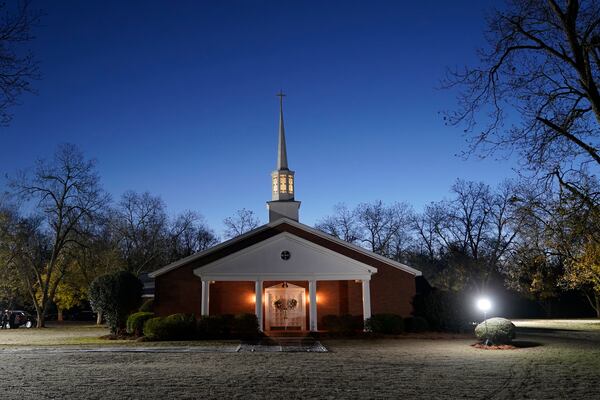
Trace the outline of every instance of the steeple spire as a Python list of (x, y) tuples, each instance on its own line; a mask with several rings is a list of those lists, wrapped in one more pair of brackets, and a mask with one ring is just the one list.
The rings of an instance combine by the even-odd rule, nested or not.
[(272, 200), (266, 203), (269, 211), (269, 221), (271, 222), (281, 218), (286, 218), (298, 221), (300, 202), (294, 200), (295, 188), (295, 173), (288, 168), (285, 134), (283, 111), (283, 100), (284, 94), (281, 90), (277, 95), (280, 99), (279, 134), (277, 164), (277, 169), (271, 173), (272, 187)]
[(287, 153), (286, 148), (285, 133), (283, 111), (283, 97), (286, 96), (281, 89), (277, 95), (280, 99), (280, 107), (279, 130), (278, 150), (277, 163), (277, 170), (288, 170)]

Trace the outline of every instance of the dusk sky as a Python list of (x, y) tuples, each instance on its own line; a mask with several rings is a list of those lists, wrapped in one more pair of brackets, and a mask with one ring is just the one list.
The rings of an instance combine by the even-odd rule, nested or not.
[(33, 2), (47, 13), (31, 47), (41, 64), (43, 79), (35, 83), (39, 95), (24, 95), (10, 126), (1, 129), (0, 166), (1, 175), (32, 166), (37, 158), (51, 156), (59, 142), (76, 143), (88, 157), (97, 159), (104, 188), (117, 200), (125, 190), (148, 191), (163, 198), (171, 214), (187, 209), (199, 211), (219, 234), (223, 219), (242, 207), (254, 210), (263, 223), (267, 221), (266, 201), (270, 199), (270, 174), (276, 163), (278, 100), (275, 94), (283, 88), (289, 164), (296, 173), (296, 199), (302, 201), (299, 221), (311, 225), (330, 212), (338, 201), (353, 206), (362, 201), (405, 201), (418, 210), (426, 203), (444, 198), (455, 179), (481, 180), (493, 185), (514, 174), (508, 161), (465, 160), (455, 155), (466, 148), (461, 129), (444, 126), (440, 111), (455, 107), (454, 93), (437, 89), (447, 67), (475, 63), (475, 49), (483, 45), (484, 14), (492, 2), (454, 1), (391, 2), (228, 1), (124, 2), (110, 1)]

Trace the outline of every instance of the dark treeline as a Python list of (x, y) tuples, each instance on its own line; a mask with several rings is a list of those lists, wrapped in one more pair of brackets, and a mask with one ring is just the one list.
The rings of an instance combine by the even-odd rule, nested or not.
[(535, 301), (549, 314), (551, 301), (574, 289), (583, 296), (600, 317), (598, 278), (599, 274), (598, 215), (574, 196), (563, 192), (537, 191), (538, 186), (506, 182), (494, 188), (482, 183), (457, 180), (451, 188), (449, 198), (428, 204), (422, 212), (415, 212), (405, 203), (384, 204), (380, 201), (360, 204), (352, 210), (342, 204), (336, 206), (333, 215), (323, 218), (316, 227), (325, 232), (421, 270), (429, 283), (440, 289), (468, 294), (481, 294), (501, 286), (526, 298)]

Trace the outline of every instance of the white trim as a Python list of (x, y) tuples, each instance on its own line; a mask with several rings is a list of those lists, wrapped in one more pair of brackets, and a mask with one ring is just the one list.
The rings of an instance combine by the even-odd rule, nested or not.
[(309, 320), (310, 324), (309, 329), (312, 332), (317, 332), (317, 296), (316, 298), (317, 292), (317, 284), (316, 280), (309, 280), (309, 301), (310, 305), (309, 316)]
[(262, 333), (263, 329), (263, 280), (255, 280), (255, 312), (257, 317), (259, 329)]
[(371, 306), (370, 285), (370, 281), (366, 280), (362, 280), (362, 291), (363, 313), (363, 318), (365, 321), (370, 318), (371, 318)]
[(296, 281), (325, 280), (329, 281), (342, 280), (370, 280), (372, 276), (365, 274), (359, 274), (355, 273), (351, 274), (308, 274), (296, 273), (292, 274), (274, 273), (270, 274), (262, 273), (230, 274), (214, 273), (206, 273), (201, 275), (198, 273), (194, 272), (195, 275), (200, 277), (204, 280), (211, 281), (248, 281), (252, 282), (257, 280), (270, 281)]
[(201, 315), (204, 316), (208, 316), (209, 314), (209, 310), (210, 288), (210, 281), (206, 281), (204, 280), (202, 281), (201, 290), (202, 290), (201, 297)]
[[(297, 236), (288, 232), (281, 232), (281, 233), (224, 257), (202, 266), (198, 267), (193, 270), (194, 274), (204, 280), (254, 281), (258, 279), (263, 280), (309, 280), (313, 279), (324, 280), (369, 280), (372, 274), (376, 273), (377, 269), (371, 266)], [(223, 272), (219, 271), (219, 266), (232, 261), (235, 259), (251, 253), (256, 250), (282, 239), (283, 238), (292, 240), (322, 254), (344, 259), (344, 263), (351, 264), (363, 271), (361, 272), (354, 271), (342, 272), (333, 272), (329, 271), (317, 272), (265, 272), (260, 270), (245, 272)]]
[(344, 241), (335, 237), (315, 229), (309, 226), (292, 220), (287, 218), (282, 218), (273, 222), (261, 226), (253, 230), (224, 242), (206, 250), (194, 254), (174, 262), (159, 269), (149, 274), (150, 278), (155, 278), (176, 268), (212, 253), (255, 234), (281, 224), (285, 223), (341, 245), (345, 247), (381, 261), (396, 268), (412, 274), (416, 276), (421, 276), (422, 272), (406, 265), (372, 252), (361, 247)]

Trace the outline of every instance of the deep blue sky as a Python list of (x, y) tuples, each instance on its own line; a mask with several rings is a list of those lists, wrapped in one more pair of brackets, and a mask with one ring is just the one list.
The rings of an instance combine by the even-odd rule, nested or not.
[(201, 212), (219, 233), (222, 219), (243, 207), (251, 209), (266, 223), (265, 201), (270, 200), (270, 175), (276, 160), (278, 99), (274, 95), (281, 87), (288, 95), (285, 104), (289, 165), (297, 174), (297, 199), (302, 201), (301, 221), (310, 225), (331, 211), (334, 204), (342, 201), (352, 206), (364, 200), (407, 201), (418, 210), (426, 203), (443, 198), (456, 177), (495, 184), (511, 174), (511, 163), (462, 159), (454, 155), (466, 147), (459, 128), (445, 127), (439, 112), (454, 105), (454, 94), (436, 89), (446, 67), (474, 63), (475, 49), (483, 44), (484, 14), (493, 2), (453, 1), (338, 1), (147, 1), (131, 2), (109, 1), (33, 2), (47, 12), (32, 48), (41, 62), (43, 79), (35, 84), (40, 94), (24, 96), (10, 127), (1, 129), (0, 172), (7, 173), (32, 165), (36, 158), (50, 156), (58, 142), (73, 142), (89, 156), (97, 159), (104, 186), (116, 199), (127, 189), (152, 192), (163, 197), (171, 214), (188, 208)]

